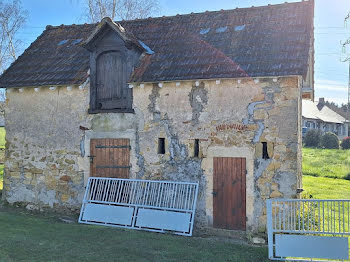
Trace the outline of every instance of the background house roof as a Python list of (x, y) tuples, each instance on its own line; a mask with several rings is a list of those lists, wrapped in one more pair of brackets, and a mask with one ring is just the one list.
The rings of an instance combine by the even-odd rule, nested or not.
[[(135, 70), (131, 77), (130, 82), (148, 82), (199, 79), (276, 76), (297, 75), (306, 75), (309, 63), (309, 52), (313, 38), (313, 0), (294, 3), (220, 11), (136, 20), (119, 22), (123, 27), (137, 38), (142, 46), (144, 45), (153, 52), (143, 57), (139, 67)], [(11, 66), (3, 74), (0, 78), (0, 87), (15, 87), (28, 86), (81, 84), (87, 79), (89, 66), (89, 52), (81, 46), (94, 30), (97, 24), (82, 24), (84, 25), (49, 26)]]
[(305, 118), (319, 120), (330, 123), (345, 123), (346, 119), (325, 105), (320, 109), (318, 107), (318, 102), (314, 102), (310, 100), (302, 100), (302, 116)]

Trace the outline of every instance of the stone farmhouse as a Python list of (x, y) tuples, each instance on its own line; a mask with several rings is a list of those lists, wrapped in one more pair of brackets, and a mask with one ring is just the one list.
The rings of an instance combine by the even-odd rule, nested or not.
[(95, 176), (182, 181), (196, 181), (200, 183), (195, 224), (197, 230), (210, 230), (214, 228), (255, 232), (264, 232), (266, 227), (265, 200), (269, 198), (296, 198), (302, 187), (301, 174), (301, 132), (302, 122), (301, 109), (303, 90), (313, 90), (313, 0), (292, 3), (128, 21), (114, 22), (107, 17), (97, 24), (49, 26), (9, 68), (0, 78), (0, 87), (7, 88), (5, 113), (6, 129), (6, 156), (3, 199), (11, 204), (29, 205), (39, 209), (50, 208), (75, 211), (80, 209), (88, 177)]

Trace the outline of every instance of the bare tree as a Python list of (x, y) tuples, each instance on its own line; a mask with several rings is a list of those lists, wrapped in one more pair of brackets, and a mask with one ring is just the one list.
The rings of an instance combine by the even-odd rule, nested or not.
[(85, 0), (86, 5), (87, 9), (87, 20), (94, 23), (99, 21), (103, 18), (108, 16), (113, 20), (117, 19), (120, 20), (130, 20), (140, 18), (146, 18), (150, 16), (155, 15), (159, 13), (159, 4), (158, 0)]
[(17, 59), (18, 50), (22, 42), (16, 37), (17, 33), (25, 24), (27, 16), (27, 11), (23, 10), (20, 0), (7, 0), (9, 1), (0, 0), (0, 72), (7, 68), (10, 63)]

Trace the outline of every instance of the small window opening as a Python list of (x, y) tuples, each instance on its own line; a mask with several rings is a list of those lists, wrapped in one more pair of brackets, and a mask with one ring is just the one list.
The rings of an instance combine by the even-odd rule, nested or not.
[(165, 138), (158, 138), (158, 154), (165, 154)]
[(267, 142), (262, 142), (262, 158), (265, 159), (269, 159), (268, 151), (267, 146)]
[(195, 139), (194, 142), (194, 157), (199, 157), (199, 139)]

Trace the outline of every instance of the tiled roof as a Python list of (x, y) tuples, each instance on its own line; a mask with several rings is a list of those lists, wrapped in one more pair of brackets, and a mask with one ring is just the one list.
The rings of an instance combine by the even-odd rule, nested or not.
[[(123, 27), (134, 35), (144, 45), (151, 50), (153, 54), (145, 56), (131, 77), (130, 82), (149, 82), (179, 80), (199, 79), (301, 75), (305, 76), (308, 69), (310, 45), (313, 40), (313, 1), (303, 1), (303, 2), (257, 7), (183, 15), (119, 22)], [(89, 67), (89, 52), (81, 46), (82, 42), (88, 38), (95, 28), (96, 24), (76, 25), (49, 27), (31, 45), (10, 67), (0, 78), (0, 86), (5, 87), (35, 86), (42, 85), (80, 84), (86, 80)]]
[(302, 115), (304, 118), (311, 119), (320, 120), (324, 122), (331, 123), (337, 123), (341, 124), (346, 122), (346, 119), (325, 105), (324, 106), (319, 108), (317, 107), (318, 103), (319, 102), (315, 102), (308, 100), (302, 100)]

